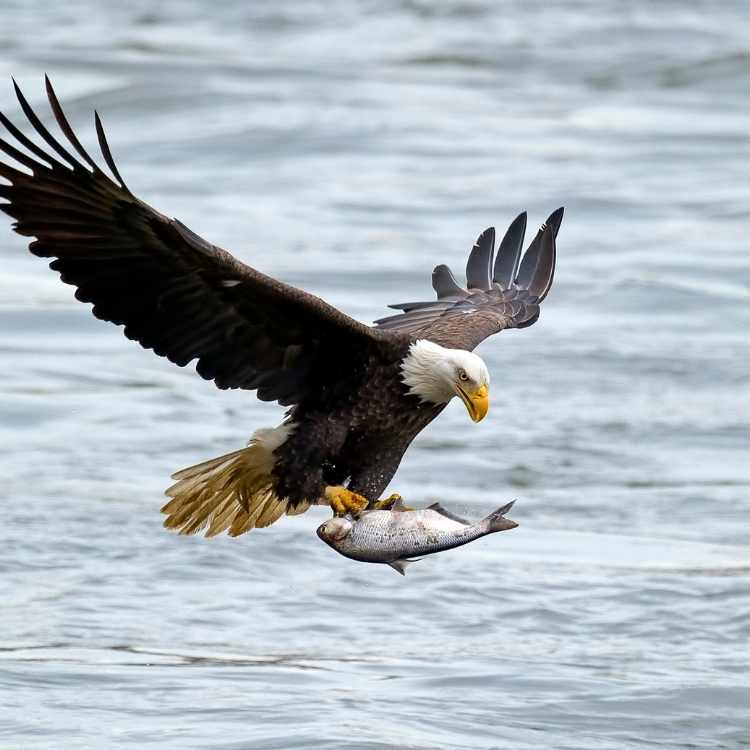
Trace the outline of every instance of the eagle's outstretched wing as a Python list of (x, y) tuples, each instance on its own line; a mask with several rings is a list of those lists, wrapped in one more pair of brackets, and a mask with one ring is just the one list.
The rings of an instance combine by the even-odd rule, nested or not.
[(96, 130), (102, 154), (115, 180), (111, 179), (86, 152), (69, 125), (49, 81), (45, 78), (48, 98), (57, 123), (77, 155), (61, 144), (38, 118), (14, 81), (16, 93), (24, 114), (48, 148), (41, 148), (0, 112), (0, 121), (17, 145), (0, 139), (0, 149), (31, 174), (0, 160), (0, 174), (9, 184), (0, 183), (0, 209), (14, 218), (17, 233), (37, 238), (28, 246), (34, 255), (56, 258), (49, 266), (60, 273), (62, 280), (77, 287), (76, 298), (93, 304), (94, 316), (125, 326), (125, 335), (182, 367), (197, 358), (197, 371), (221, 388), (257, 389), (260, 399), (296, 404), (329, 380), (335, 382), (336, 353), (346, 349), (349, 357), (383, 345), (393, 336), (358, 322), (314, 296), (262, 274), (195, 234), (180, 222), (162, 215), (132, 194), (123, 181), (112, 158), (99, 117), (95, 114)]
[(487, 337), (504, 329), (528, 327), (538, 319), (540, 304), (548, 293), (553, 279), (555, 264), (555, 241), (563, 215), (563, 208), (554, 211), (535, 236), (521, 260), (521, 255), (526, 225), (526, 213), (522, 213), (513, 221), (500, 244), (493, 264), (495, 231), (492, 227), (483, 232), (472, 249), (466, 268), (467, 289), (461, 287), (447, 266), (439, 265), (433, 270), (432, 283), (438, 300), (389, 305), (404, 312), (375, 321), (380, 328), (431, 340), (443, 346), (471, 350)]

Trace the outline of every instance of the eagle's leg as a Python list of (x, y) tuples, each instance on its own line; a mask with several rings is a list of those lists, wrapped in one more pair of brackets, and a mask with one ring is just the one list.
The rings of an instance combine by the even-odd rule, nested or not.
[(333, 511), (335, 516), (343, 516), (349, 514), (356, 516), (360, 514), (367, 506), (368, 502), (366, 498), (341, 486), (326, 486), (324, 496), (326, 503), (330, 505)]

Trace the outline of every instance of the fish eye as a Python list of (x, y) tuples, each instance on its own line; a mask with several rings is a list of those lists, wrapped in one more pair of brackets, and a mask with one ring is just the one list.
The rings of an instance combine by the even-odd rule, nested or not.
[(468, 376), (465, 370), (463, 369), (459, 369), (458, 374), (460, 380), (462, 381), (466, 381), (468, 380)]

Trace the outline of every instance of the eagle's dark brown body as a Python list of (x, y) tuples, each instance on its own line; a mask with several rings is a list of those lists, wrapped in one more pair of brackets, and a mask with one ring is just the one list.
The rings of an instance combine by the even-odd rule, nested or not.
[(92, 304), (94, 316), (124, 326), (125, 335), (182, 367), (195, 361), (197, 373), (221, 387), (255, 390), (259, 398), (290, 407), (283, 427), (257, 431), (247, 447), (176, 473), (165, 524), (180, 531), (239, 534), (315, 504), (328, 486), (341, 485), (371, 501), (377, 499), (395, 472), (409, 443), (446, 405), (420, 399), (402, 382), (402, 364), (413, 343), (429, 341), (452, 351), (471, 351), (485, 338), (501, 330), (532, 325), (552, 282), (555, 263), (555, 239), (562, 217), (562, 208), (552, 214), (521, 257), (527, 217), (523, 213), (511, 224), (495, 253), (495, 229), (483, 231), (469, 255), (466, 289), (458, 284), (447, 266), (435, 267), (432, 281), (438, 299), (393, 306), (403, 311), (368, 327), (314, 296), (260, 273), (143, 202), (128, 189), (115, 164), (97, 114), (94, 125), (109, 176), (82, 146), (67, 120), (50, 83), (45, 80), (50, 107), (67, 143), (51, 134), (16, 86), (19, 105), (35, 133), (32, 139), (0, 112), (7, 140), (0, 139), (0, 148), (8, 158), (0, 161), (0, 208), (14, 219), (17, 233), (35, 238), (28, 247), (34, 255), (53, 259), (49, 266), (76, 289), (75, 298)]
[(382, 358), (348, 377), (342, 372), (342, 385), (346, 386), (344, 394), (337, 394), (330, 402), (325, 395), (317, 403), (300, 405), (291, 410), (290, 419), (297, 427), (284, 444), (275, 451), (277, 462), (274, 468), (278, 493), (296, 503), (321, 495), (325, 486), (346, 484), (348, 488), (372, 501), (377, 500), (394, 475), (407, 448), (419, 432), (442, 411), (444, 405), (421, 403), (417, 397), (409, 394), (400, 377), (401, 362), (408, 352), (408, 346), (394, 346), (391, 358)]

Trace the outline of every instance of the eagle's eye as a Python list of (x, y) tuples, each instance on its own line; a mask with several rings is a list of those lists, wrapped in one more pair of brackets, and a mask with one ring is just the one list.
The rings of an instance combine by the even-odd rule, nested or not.
[(468, 376), (465, 370), (461, 369), (459, 369), (458, 374), (460, 380), (462, 381), (466, 381), (468, 380)]

